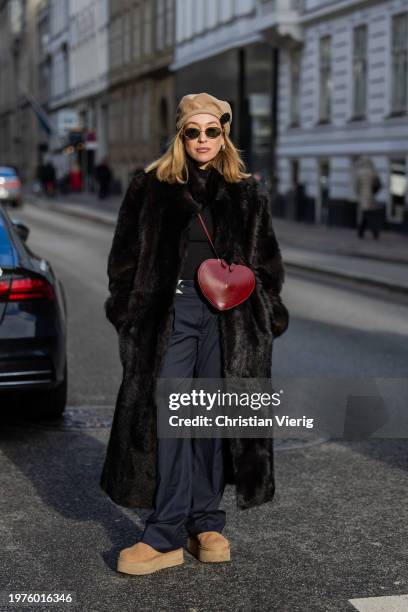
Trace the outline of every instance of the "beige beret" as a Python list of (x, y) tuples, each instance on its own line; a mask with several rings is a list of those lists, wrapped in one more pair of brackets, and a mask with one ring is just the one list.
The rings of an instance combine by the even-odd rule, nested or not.
[(200, 113), (207, 113), (213, 115), (218, 118), (226, 133), (228, 135), (230, 131), (230, 126), (232, 119), (232, 112), (230, 104), (226, 101), (218, 99), (207, 93), (199, 93), (197, 94), (190, 94), (183, 96), (176, 110), (176, 129), (178, 130), (194, 115)]

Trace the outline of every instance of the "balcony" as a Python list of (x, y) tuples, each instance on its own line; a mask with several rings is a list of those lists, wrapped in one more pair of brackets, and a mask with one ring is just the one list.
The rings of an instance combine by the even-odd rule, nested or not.
[(304, 4), (303, 0), (261, 0), (258, 2), (255, 22), (255, 26), (258, 32), (262, 34), (263, 38), (273, 44), (279, 45), (287, 38), (300, 42), (302, 39), (302, 33), (299, 24), (299, 17), (303, 10)]

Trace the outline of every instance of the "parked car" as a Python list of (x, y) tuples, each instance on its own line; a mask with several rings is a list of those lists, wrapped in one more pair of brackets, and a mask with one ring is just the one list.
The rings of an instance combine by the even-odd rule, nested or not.
[(65, 294), (62, 283), (56, 276), (49, 261), (32, 252), (27, 243), (29, 228), (20, 221), (11, 218), (4, 206), (0, 205), (0, 407), (4, 409), (6, 395), (18, 396), (18, 400), (31, 415), (43, 417), (55, 417), (62, 414), (66, 406), (67, 390), (67, 357), (66, 353), (67, 335), (67, 311)]
[(22, 206), (22, 188), (21, 181), (16, 171), (13, 167), (5, 166), (0, 166), (0, 203), (4, 204), (9, 203), (11, 206), (16, 207)]

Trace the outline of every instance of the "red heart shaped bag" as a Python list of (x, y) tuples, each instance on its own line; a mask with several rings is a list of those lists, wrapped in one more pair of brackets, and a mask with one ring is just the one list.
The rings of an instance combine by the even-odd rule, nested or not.
[(197, 279), (201, 290), (205, 298), (216, 308), (221, 311), (230, 309), (242, 303), (250, 296), (254, 289), (256, 284), (255, 276), (252, 270), (247, 266), (233, 263), (229, 264), (222, 259), (218, 258), (215, 248), (203, 219), (198, 212), (198, 216), (210, 243), (218, 259), (206, 259), (200, 265), (197, 272)]

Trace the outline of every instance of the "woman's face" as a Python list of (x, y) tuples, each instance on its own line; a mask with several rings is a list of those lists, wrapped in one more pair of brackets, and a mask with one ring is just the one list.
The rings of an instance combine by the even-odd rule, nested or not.
[(199, 135), (196, 139), (192, 140), (183, 135), (183, 139), (186, 152), (195, 160), (204, 164), (214, 158), (218, 153), (221, 147), (225, 143), (222, 131), (216, 138), (209, 138), (204, 131), (209, 127), (217, 127), (221, 129), (221, 125), (218, 119), (213, 115), (205, 113), (199, 113), (191, 117), (185, 125), (183, 131), (189, 128), (197, 128), (201, 130)]

